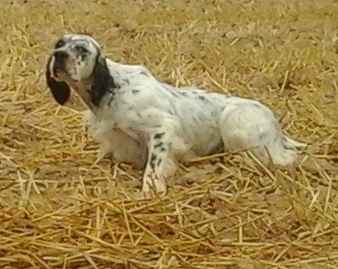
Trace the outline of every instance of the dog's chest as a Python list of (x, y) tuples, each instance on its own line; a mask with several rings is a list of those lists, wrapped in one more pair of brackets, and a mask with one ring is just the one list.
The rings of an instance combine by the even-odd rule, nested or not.
[(85, 122), (89, 132), (97, 142), (101, 143), (101, 144), (109, 146), (113, 144), (116, 145), (122, 145), (126, 146), (127, 144), (134, 145), (140, 148), (145, 142), (141, 135), (140, 135), (131, 128), (120, 128), (124, 126), (120, 126), (114, 117), (100, 117), (96, 115), (89, 110), (84, 113)]
[(86, 124), (89, 128), (91, 133), (95, 136), (102, 136), (109, 137), (109, 133), (116, 132), (123, 132), (136, 139), (137, 139), (138, 135), (130, 128), (121, 130), (120, 125), (119, 127), (119, 122), (113, 115), (109, 115), (108, 111), (98, 111), (96, 115), (89, 110), (87, 110), (84, 114), (84, 119)]

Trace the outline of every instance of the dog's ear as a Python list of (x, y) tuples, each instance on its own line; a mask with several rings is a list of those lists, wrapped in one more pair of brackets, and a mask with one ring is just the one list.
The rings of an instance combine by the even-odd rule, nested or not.
[(95, 67), (93, 73), (93, 80), (91, 88), (91, 100), (94, 105), (98, 107), (103, 97), (110, 89), (115, 88), (116, 88), (113, 77), (110, 74), (105, 57), (99, 56), (97, 59)]
[(61, 105), (63, 105), (69, 100), (70, 96), (70, 88), (66, 82), (58, 81), (57, 81), (51, 76), (50, 65), (53, 57), (50, 57), (47, 63), (46, 70), (46, 82), (49, 89), (50, 89), (53, 96), (56, 101)]

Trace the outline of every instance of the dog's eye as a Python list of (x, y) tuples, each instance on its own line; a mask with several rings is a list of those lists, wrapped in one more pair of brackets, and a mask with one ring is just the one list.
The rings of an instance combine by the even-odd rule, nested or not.
[(83, 47), (81, 46), (76, 46), (75, 49), (80, 53), (88, 53), (89, 51)]

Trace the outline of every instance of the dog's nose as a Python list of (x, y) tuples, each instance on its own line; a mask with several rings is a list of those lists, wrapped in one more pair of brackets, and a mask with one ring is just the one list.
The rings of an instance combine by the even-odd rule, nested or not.
[(68, 54), (66, 52), (62, 51), (58, 51), (54, 53), (54, 56), (57, 61), (62, 60), (68, 58)]

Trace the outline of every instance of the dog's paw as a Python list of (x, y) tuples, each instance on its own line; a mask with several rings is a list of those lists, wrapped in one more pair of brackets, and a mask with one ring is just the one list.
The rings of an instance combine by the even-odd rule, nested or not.
[(132, 198), (134, 198), (136, 200), (149, 200), (154, 198), (154, 194), (150, 192), (143, 191), (139, 191), (135, 193), (134, 193)]
[(143, 190), (136, 192), (130, 195), (127, 199), (129, 201), (135, 201), (150, 200), (158, 198), (162, 198), (166, 196), (166, 192), (161, 192), (145, 191), (141, 191)]

